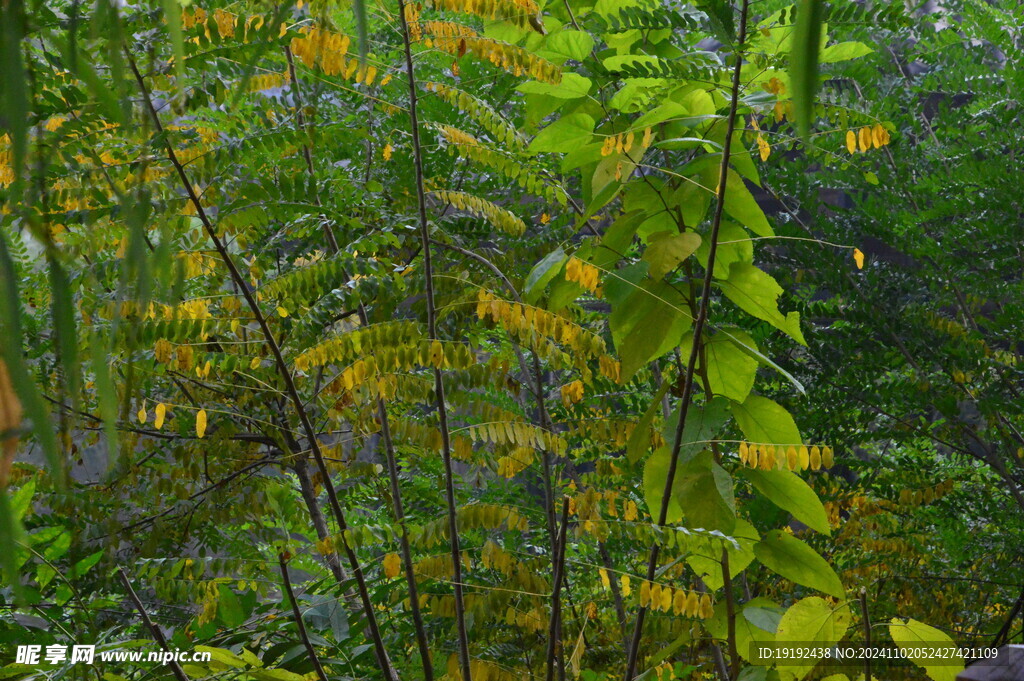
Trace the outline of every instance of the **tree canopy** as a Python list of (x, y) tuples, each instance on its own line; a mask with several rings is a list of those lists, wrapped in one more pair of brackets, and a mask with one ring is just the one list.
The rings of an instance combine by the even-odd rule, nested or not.
[[(966, 664), (1024, 636), (1024, 400), (1019, 106), (1022, 10), (1015, 3), (966, 0), (939, 3), (599, 0), (433, 0), (368, 3), (165, 0), (149, 3), (5, 0), (0, 13), (0, 678), (462, 681), (692, 679), (743, 681), (954, 679)], [(886, 646), (897, 654), (851, 661), (765, 658), (758, 646), (818, 650), (856, 644)], [(28, 645), (51, 649), (95, 645), (95, 663), (26, 658)], [(99, 655), (133, 649), (210, 653), (155, 663)], [(929, 646), (962, 650), (942, 664), (922, 651)]]

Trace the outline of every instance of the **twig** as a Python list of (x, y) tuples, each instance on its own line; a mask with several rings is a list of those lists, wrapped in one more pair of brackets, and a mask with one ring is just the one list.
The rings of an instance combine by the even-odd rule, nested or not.
[[(217, 233), (179, 159), (170, 140), (166, 135), (143, 78), (131, 53), (125, 48), (126, 57), (157, 130), (164, 138), (165, 148), (169, 158), (207, 234), (243, 296), (263, 334), (265, 343), (272, 354), (279, 374), (284, 382), (287, 394), (298, 416), (318, 467), (329, 503), (340, 531), (344, 533), (348, 527), (311, 421), (295, 385), (293, 377), (265, 317), (254, 296)], [(389, 681), (398, 681), (398, 676), (391, 663), (382, 639), (377, 619), (358, 557), (347, 541), (341, 541), (342, 546), (353, 572), (366, 618), (368, 634), (372, 640), (377, 661)]]
[[(465, 606), (462, 585), (461, 556), (455, 505), (455, 498), (451, 450), (444, 382), (440, 368), (435, 364), (434, 371), (435, 397), (442, 444), (442, 456), (444, 468), (450, 551), (453, 573), (453, 591), (456, 626), (459, 646), (459, 659), (462, 681), (471, 681), (469, 645), (465, 619)], [(419, 131), (416, 84), (408, 22), (405, 11), (405, 0), (398, 0), (398, 12), (401, 24), (409, 95), (409, 108), (413, 150), (418, 215), (421, 245), (423, 249), (428, 338), (433, 343), (437, 343), (436, 311), (434, 298), (433, 275), (429, 229), (427, 217), (422, 152)]]
[(553, 556), (554, 566), (554, 578), (551, 599), (551, 611), (549, 625), (546, 666), (546, 681), (553, 681), (556, 657), (560, 666), (564, 664), (562, 653), (560, 629), (561, 621), (561, 605), (560, 601), (562, 578), (564, 570), (569, 506), (569, 497), (563, 497), (560, 528), (556, 543), (558, 552)]
[(282, 576), (284, 589), (290, 604), (296, 623), (298, 631), (310, 659), (320, 681), (328, 681), (328, 678), (322, 666), (318, 656), (309, 638), (299, 609), (293, 591), (288, 571), (286, 554), (283, 552), (279, 554), (279, 563)]
[[(734, 56), (736, 60), (733, 76), (730, 106), (720, 168), (717, 201), (710, 236), (710, 244), (699, 312), (694, 324), (693, 341), (687, 367), (673, 444), (662, 496), (658, 522), (659, 527), (665, 525), (677, 467), (687, 415), (692, 400), (694, 376), (703, 330), (708, 317), (714, 268), (727, 185), (731, 146), (735, 125), (743, 61), (741, 47), (746, 38), (746, 31), (749, 0), (742, 0), (737, 45)], [(647, 607), (641, 607), (638, 612), (628, 653), (625, 681), (632, 681), (636, 673), (640, 644)], [(646, 575), (647, 581), (654, 581), (660, 546), (655, 542), (651, 546)]]
[[(141, 601), (132, 587), (130, 582), (123, 568), (119, 566), (118, 569), (119, 576), (126, 590), (129, 597), (133, 602), (145, 625), (150, 631), (154, 638), (165, 652), (172, 652), (162, 632), (149, 617)], [(172, 659), (168, 663), (175, 677), (180, 681), (189, 681), (189, 679), (180, 666), (176, 661)]]

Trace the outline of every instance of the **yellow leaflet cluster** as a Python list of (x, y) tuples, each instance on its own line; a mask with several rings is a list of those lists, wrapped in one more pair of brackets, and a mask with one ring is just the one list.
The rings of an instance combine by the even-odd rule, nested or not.
[(906, 489), (901, 490), (899, 497), (899, 504), (907, 506), (917, 506), (930, 503), (943, 497), (952, 491), (954, 487), (954, 480), (947, 480), (931, 487), (916, 490)]
[[(620, 133), (613, 136), (606, 137), (601, 149), (601, 156), (609, 156), (614, 153), (627, 154), (633, 147), (635, 140), (635, 131), (630, 131), (624, 134)], [(646, 149), (650, 146), (653, 136), (652, 128), (647, 127), (644, 132), (640, 145), (640, 149)]]
[[(460, 531), (479, 529), (496, 530), (504, 526), (510, 531), (527, 531), (529, 527), (527, 520), (515, 508), (494, 504), (479, 503), (457, 508), (456, 515)], [(416, 546), (430, 549), (440, 543), (448, 541), (448, 518), (441, 517), (413, 531), (412, 541)]]
[[(338, 377), (344, 381), (348, 390), (348, 379), (344, 378), (344, 373), (354, 369), (361, 361), (365, 366), (365, 376), (372, 376), (376, 374), (401, 370), (410, 370), (419, 367), (466, 369), (477, 361), (468, 345), (453, 342), (429, 341), (425, 339), (415, 344), (381, 348), (372, 356), (357, 360)], [(303, 371), (337, 361), (328, 344), (322, 344), (296, 357), (295, 363), (296, 368)]]
[(668, 612), (687, 617), (698, 617), (702, 619), (707, 619), (715, 615), (712, 600), (708, 593), (700, 594), (690, 590), (674, 589), (670, 586), (649, 582), (645, 580), (641, 585), (639, 592), (639, 603), (642, 608), (649, 608), (656, 611)]
[[(621, 448), (626, 445), (636, 426), (636, 422), (603, 417), (592, 420), (570, 422), (568, 426), (571, 433), (576, 437), (586, 438), (595, 443), (605, 446), (613, 445), (617, 448)], [(655, 449), (663, 445), (663, 441), (657, 428), (651, 427), (651, 446)]]
[[(470, 675), (474, 681), (519, 681), (531, 675), (524, 670), (518, 670), (481, 659), (471, 659), (470, 664)], [(462, 674), (457, 655), (453, 654), (449, 658), (447, 666), (447, 677), (453, 681), (462, 681)], [(545, 621), (542, 626), (535, 628), (539, 631), (547, 626)], [(533, 611), (532, 615), (539, 617), (539, 611)]]
[(739, 449), (739, 456), (740, 462), (749, 467), (763, 470), (786, 469), (793, 471), (812, 469), (816, 471), (822, 468), (832, 468), (834, 461), (834, 456), (832, 448), (828, 446), (821, 448), (816, 445), (809, 448), (804, 445), (798, 446), (780, 446), (741, 442)]
[(322, 71), (327, 75), (339, 75), (346, 80), (353, 80), (358, 83), (372, 84), (377, 74), (377, 68), (356, 58), (345, 59), (352, 41), (349, 36), (322, 30), (318, 28), (305, 27), (301, 29), (302, 36), (297, 36), (291, 40), (291, 50), (308, 68), (312, 68), (314, 63), (318, 63)]
[[(519, 561), (491, 540), (487, 540), (481, 550), (481, 557), (480, 562), (483, 567), (500, 572), (523, 590), (534, 593), (545, 593), (550, 587), (548, 581), (530, 564)], [(450, 559), (446, 561), (450, 566)]]
[(575, 257), (571, 257), (566, 264), (565, 271), (565, 276), (566, 280), (577, 283), (592, 293), (599, 294), (599, 272), (598, 268), (591, 264), (581, 260)]
[(353, 330), (313, 346), (301, 354), (296, 359), (296, 367), (303, 371), (312, 366), (321, 366), (328, 363), (346, 362), (359, 357), (366, 353), (404, 346), (417, 345), (422, 338), (422, 334), (417, 324), (407, 321), (398, 321), (371, 325)]
[[(457, 36), (435, 35), (432, 41), (434, 48), (457, 57), (461, 57), (468, 52), (477, 58), (491, 63), (495, 66), (518, 77), (527, 75), (538, 81), (556, 85), (562, 81), (562, 72), (560, 67), (517, 46), (479, 36)], [(431, 21), (423, 26), (429, 30)]]
[[(525, 345), (531, 344), (534, 334), (551, 338), (571, 348), (581, 355), (593, 357), (603, 356), (607, 351), (603, 339), (568, 320), (543, 309), (499, 299), (484, 289), (478, 291), (477, 316), (483, 320), (490, 319), (499, 324), (509, 333), (517, 338)], [(605, 368), (611, 369), (611, 365), (606, 366), (601, 368), (603, 373)]]
[(253, 93), (280, 87), (290, 83), (290, 78), (287, 72), (281, 73), (268, 73), (253, 75), (249, 82), (249, 90)]
[(507, 478), (511, 478), (517, 475), (533, 463), (535, 459), (535, 449), (528, 447), (516, 447), (507, 455), (502, 456), (497, 459), (496, 472), (503, 477)]
[(873, 126), (866, 126), (861, 128), (856, 132), (853, 130), (848, 130), (846, 134), (846, 147), (851, 155), (859, 151), (863, 153), (873, 148), (880, 148), (890, 142), (890, 136), (887, 130), (878, 123)]
[(527, 28), (532, 26), (531, 20), (539, 13), (539, 6), (532, 0), (426, 0), (423, 5), (437, 10), (476, 15), (484, 19), (508, 21), (522, 28)]
[(487, 220), (494, 226), (514, 236), (522, 235), (525, 231), (526, 225), (518, 216), (488, 201), (467, 193), (454, 191), (439, 190), (430, 192), (444, 203), (449, 203), (456, 208)]
[[(222, 39), (235, 37), (237, 28), (243, 28), (243, 40), (248, 41), (248, 34), (250, 30), (258, 30), (265, 24), (264, 16), (258, 15), (249, 16), (241, 27), (239, 17), (235, 14), (222, 9), (216, 9), (212, 15), (220, 38)], [(208, 24), (209, 14), (202, 8), (196, 7), (191, 13), (187, 8), (183, 10), (181, 19), (183, 28), (187, 30), (197, 26), (201, 26), (207, 39), (212, 39)], [(286, 32), (286, 26), (282, 22), (281, 29), (281, 36)]]
[(536, 195), (565, 206), (568, 200), (565, 191), (559, 187), (550, 185), (529, 169), (518, 159), (481, 144), (479, 140), (470, 134), (451, 126), (437, 124), (436, 127), (449, 145), (449, 150), (461, 157), (486, 165), (517, 181), (520, 186)]
[(567, 407), (577, 403), (582, 400), (584, 392), (584, 387), (582, 381), (576, 380), (561, 386), (560, 391), (563, 404)]
[(425, 85), (426, 90), (435, 93), (446, 102), (464, 112), (483, 127), (498, 142), (522, 148), (526, 145), (518, 130), (485, 102), (464, 91), (440, 83), (430, 82)]

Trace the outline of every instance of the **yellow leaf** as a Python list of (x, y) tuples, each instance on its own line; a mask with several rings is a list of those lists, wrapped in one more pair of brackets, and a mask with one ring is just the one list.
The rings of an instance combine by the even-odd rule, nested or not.
[(0, 440), (0, 483), (0, 489), (6, 487), (18, 442), (17, 429), (21, 425), (22, 413), (21, 404), (15, 392), (4, 361), (0, 358), (0, 433), (7, 433), (11, 435)]
[(162, 403), (158, 403), (155, 409), (155, 417), (154, 426), (157, 430), (161, 429), (165, 419), (166, 413), (166, 405)]
[(621, 575), (620, 580), (621, 591), (623, 596), (629, 596), (631, 593), (631, 588), (630, 579), (628, 575)]
[(207, 415), (204, 409), (200, 409), (196, 415), (196, 434), (199, 439), (203, 438), (207, 425)]
[(852, 130), (848, 130), (846, 134), (846, 146), (850, 154), (856, 153), (857, 147), (857, 136)]
[(759, 150), (760, 157), (762, 161), (766, 161), (769, 157), (771, 152), (771, 148), (770, 144), (766, 141), (762, 135), (758, 135), (757, 139), (757, 143)]
[(398, 576), (400, 572), (401, 561), (397, 553), (388, 553), (383, 560), (383, 567), (386, 578), (393, 578)]
[(283, 318), (288, 317), (289, 313), (287, 309), (281, 306), (277, 306), (277, 312), (279, 316)]
[(860, 129), (858, 140), (860, 151), (865, 152), (872, 147), (872, 142), (871, 127), (864, 127)]
[(382, 151), (382, 155), (385, 161), (389, 161), (392, 158), (393, 148), (391, 144), (387, 143)]
[(864, 264), (864, 253), (859, 249), (855, 248), (853, 251), (853, 256), (858, 269), (862, 269)]
[(250, 364), (250, 369), (255, 369), (259, 367), (261, 363), (261, 359), (258, 357), (253, 358), (253, 359)]
[(145, 424), (147, 420), (147, 414), (146, 410), (144, 406), (143, 406), (138, 410), (137, 415), (138, 420), (141, 424)]

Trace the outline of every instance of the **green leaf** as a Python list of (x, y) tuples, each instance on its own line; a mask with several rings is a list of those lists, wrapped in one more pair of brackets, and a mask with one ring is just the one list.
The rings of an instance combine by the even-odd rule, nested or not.
[(539, 56), (545, 56), (543, 52), (549, 52), (562, 58), (562, 61), (569, 59), (580, 61), (584, 60), (591, 52), (594, 46), (594, 40), (589, 33), (573, 30), (562, 30), (548, 37), (543, 51)]
[(613, 341), (621, 361), (621, 382), (626, 383), (649, 362), (675, 349), (683, 335), (691, 324), (691, 318), (685, 308), (685, 302), (676, 289), (662, 282), (645, 281), (646, 263), (638, 263), (612, 273), (605, 280), (605, 295), (613, 307), (609, 320)]
[(905, 653), (908, 659), (923, 670), (934, 681), (954, 681), (964, 668), (963, 664), (951, 665), (949, 660), (933, 655), (922, 654), (929, 648), (951, 648), (956, 646), (952, 639), (942, 631), (913, 619), (904, 622), (898, 618), (892, 618), (889, 627), (889, 633), (893, 640)]
[(650, 264), (649, 274), (654, 280), (659, 280), (674, 269), (683, 261), (697, 250), (701, 243), (701, 239), (699, 235), (693, 232), (680, 233), (676, 232), (659, 232), (648, 237), (648, 246), (641, 258)]
[(740, 403), (745, 401), (753, 388), (759, 362), (750, 354), (750, 350), (757, 352), (756, 343), (750, 335), (740, 329), (732, 328), (728, 334), (717, 333), (704, 345), (707, 377), (713, 394), (723, 396)]
[(656, 415), (660, 413), (662, 406), (662, 399), (667, 392), (670, 385), (669, 381), (662, 381), (660, 388), (654, 395), (650, 404), (634, 428), (627, 443), (626, 450), (627, 459), (634, 464), (650, 446), (651, 436), (651, 425)]
[[(780, 645), (788, 645), (820, 647), (829, 647), (839, 642), (844, 637), (852, 619), (847, 604), (842, 604), (834, 608), (820, 597), (808, 597), (798, 601), (788, 608), (779, 623), (775, 642)], [(801, 679), (811, 672), (817, 664), (817, 659), (807, 662), (801, 659), (793, 659), (788, 661), (785, 669), (793, 674), (796, 679)]]
[(757, 490), (776, 505), (792, 514), (796, 519), (815, 530), (826, 535), (831, 532), (826, 512), (816, 493), (799, 475), (787, 470), (766, 470), (744, 469), (741, 474), (748, 479)]
[(587, 96), (592, 83), (589, 79), (574, 73), (563, 73), (561, 82), (556, 85), (538, 81), (529, 81), (518, 85), (517, 90), (525, 94), (534, 94), (547, 95), (560, 99), (577, 99)]
[(820, 51), (819, 63), (829, 63), (850, 60), (865, 56), (872, 53), (874, 50), (865, 44), (857, 41), (850, 41), (831, 45)]
[(550, 253), (537, 263), (526, 278), (524, 299), (531, 303), (539, 299), (545, 287), (561, 270), (568, 258), (563, 249), (560, 247)]
[(792, 445), (798, 446), (802, 444), (800, 433), (791, 415), (783, 407), (772, 400), (752, 393), (742, 404), (732, 406), (732, 412), (746, 439), (750, 442), (761, 444)]
[(238, 598), (231, 588), (225, 584), (220, 584), (217, 614), (221, 621), (229, 627), (234, 628), (239, 626), (246, 619), (240, 602)]
[(3, 585), (12, 587), (16, 600), (21, 601), (25, 595), (20, 582), (18, 567), (18, 551), (13, 549), (24, 541), (24, 532), (20, 520), (16, 515), (11, 507), (10, 498), (6, 489), (0, 489), (0, 546), (8, 547), (1, 552), (0, 563), (3, 573)]
[(806, 141), (810, 128), (818, 85), (819, 55), (825, 11), (822, 0), (801, 0), (798, 10), (796, 24), (794, 30), (792, 51), (790, 57), (790, 81), (797, 129), (801, 137)]
[[(702, 406), (690, 405), (682, 434), (677, 468), (665, 522), (676, 523), (683, 517), (684, 507), (679, 503), (682, 496), (688, 492), (690, 485), (685, 481), (682, 470), (687, 463), (708, 447), (710, 442), (725, 423), (728, 416), (727, 402), (723, 399), (717, 398)], [(660, 515), (661, 503), (668, 471), (678, 414), (678, 408), (670, 416), (665, 425), (667, 445), (655, 451), (645, 464), (644, 473), (645, 498), (651, 515), (656, 518)], [(723, 497), (722, 502), (730, 508), (734, 505), (731, 490), (731, 481), (713, 473), (710, 477), (703, 476), (702, 483), (710, 483), (718, 497), (722, 495), (719, 485), (728, 486), (728, 501)], [(713, 470), (703, 462), (688, 473), (698, 477), (704, 471)], [(715, 517), (716, 509), (710, 507), (697, 510), (700, 517)], [(724, 530), (720, 527), (705, 527), (728, 532), (732, 530), (732, 524), (727, 519), (724, 523), (730, 530)], [(718, 505), (714, 499), (710, 497), (710, 504)], [(701, 496), (706, 502), (708, 497)], [(692, 522), (693, 527), (700, 526)]]
[[(763, 211), (746, 185), (744, 180), (737, 172), (730, 168), (727, 177), (724, 205), (724, 211), (733, 219), (759, 236), (764, 237), (774, 236), (774, 232)], [(701, 172), (701, 183), (713, 191), (718, 187), (719, 169), (713, 166), (709, 166)]]
[(841, 581), (828, 562), (804, 542), (780, 530), (774, 530), (766, 535), (754, 548), (757, 559), (767, 567), (781, 576), (796, 583), (813, 588), (838, 598), (842, 598), (846, 595)]
[(778, 307), (778, 299), (783, 290), (773, 277), (754, 266), (747, 263), (736, 262), (731, 265), (728, 280), (716, 282), (726, 296), (739, 307), (753, 316), (766, 322), (784, 332), (802, 345), (807, 345), (800, 327), (799, 312), (792, 311), (784, 316)]
[[(729, 557), (730, 573), (733, 578), (740, 574), (755, 558), (753, 547), (760, 539), (759, 534), (754, 526), (742, 518), (736, 517), (733, 530), (728, 534), (738, 543), (739, 548), (726, 543), (725, 547)], [(711, 589), (716, 590), (724, 587), (724, 579), (722, 573), (720, 555), (706, 555), (702, 553), (693, 553), (687, 557), (687, 563), (698, 577)]]
[(80, 378), (77, 337), (70, 283), (66, 273), (56, 258), (51, 255), (48, 257), (49, 271), (49, 280), (52, 298), (52, 315), (57, 348), (66, 383), (66, 390), (75, 406), (80, 405)]
[(38, 387), (31, 376), (22, 351), (23, 334), (21, 327), (21, 311), (17, 277), (4, 234), (0, 231), (0, 337), (3, 341), (0, 345), (0, 356), (6, 363), (12, 385), (28, 418), (32, 423), (33, 432), (50, 466), (52, 478), (59, 486), (63, 480), (61, 461), (58, 454), (57, 440), (48, 409), (42, 399)]
[(174, 55), (174, 62), (175, 72), (178, 79), (178, 91), (182, 89), (184, 74), (185, 51), (181, 20), (181, 8), (179, 0), (162, 0), (164, 15), (170, 37)]
[[(716, 279), (727, 279), (732, 263), (739, 262), (752, 264), (754, 252), (753, 242), (745, 229), (737, 224), (724, 220), (719, 231), (715, 265), (713, 274)], [(707, 267), (707, 260), (710, 253), (710, 240), (704, 240), (695, 255), (702, 267)]]
[(729, 535), (734, 531), (736, 519), (732, 477), (715, 461), (711, 451), (707, 450), (699, 453), (678, 468), (676, 481), (674, 485), (676, 501), (682, 510), (687, 526), (720, 531)]
[(210, 653), (211, 661), (235, 668), (241, 668), (246, 666), (246, 662), (240, 657), (226, 649), (213, 647), (202, 645), (196, 645), (195, 650), (199, 652), (206, 652)]
[[(742, 613), (735, 616), (735, 632), (737, 652), (746, 660), (751, 661), (750, 650), (752, 644), (772, 644), (775, 639), (774, 633), (756, 625), (746, 614), (748, 610), (761, 610), (771, 612), (779, 611), (777, 605), (769, 599), (762, 597), (756, 597), (745, 603)], [(724, 640), (728, 638), (728, 607), (723, 597), (716, 605), (714, 617), (705, 622), (709, 633), (716, 639)]]
[(533, 139), (528, 148), (529, 153), (552, 152), (567, 153), (587, 143), (591, 140), (595, 123), (593, 118), (589, 115), (584, 113), (573, 113), (558, 119), (553, 123), (545, 128)]
[(260, 681), (305, 681), (306, 677), (283, 669), (264, 669), (260, 670), (255, 670), (248, 672), (248, 675)]

